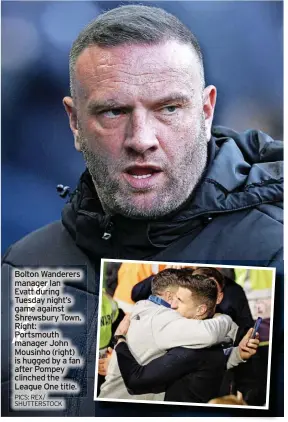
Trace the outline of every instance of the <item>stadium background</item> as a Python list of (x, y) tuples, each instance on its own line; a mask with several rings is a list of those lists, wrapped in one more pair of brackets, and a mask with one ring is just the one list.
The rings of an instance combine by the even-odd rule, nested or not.
[[(119, 1), (82, 2), (78, 1), (2, 1), (2, 198), (2, 251), (29, 232), (59, 218), (63, 203), (56, 192), (56, 185), (60, 183), (74, 188), (84, 165), (81, 155), (74, 150), (73, 140), (61, 99), (69, 93), (68, 57), (71, 44), (81, 29), (102, 11), (119, 6)], [(214, 123), (229, 126), (237, 130), (243, 130), (253, 127), (267, 132), (273, 137), (282, 139), (283, 122), (283, 5), (281, 1), (257, 1), (253, 2), (239, 1), (169, 1), (147, 2), (143, 4), (160, 6), (179, 17), (196, 35), (203, 50), (207, 83), (214, 83), (218, 89), (218, 97)]]

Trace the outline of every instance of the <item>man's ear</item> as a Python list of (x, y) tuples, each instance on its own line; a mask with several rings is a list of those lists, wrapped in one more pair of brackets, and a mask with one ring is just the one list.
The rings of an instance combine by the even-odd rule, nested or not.
[(223, 299), (224, 295), (224, 294), (225, 293), (221, 292), (217, 294), (217, 302), (216, 303), (217, 305), (221, 303)]
[(205, 127), (207, 139), (209, 141), (211, 137), (211, 130), (216, 102), (217, 94), (217, 90), (215, 86), (211, 85), (209, 85), (204, 89), (203, 94), (203, 109), (205, 120)]
[(205, 315), (207, 311), (207, 306), (206, 304), (202, 304), (197, 307), (196, 316), (201, 317)]
[(74, 137), (74, 144), (77, 151), (81, 151), (81, 148), (79, 142), (79, 135), (78, 126), (77, 111), (72, 98), (67, 96), (63, 98), (63, 104), (68, 116), (69, 120), (70, 127)]
[(168, 289), (165, 293), (165, 300), (171, 305), (172, 302), (175, 296), (175, 293), (173, 291), (169, 290)]

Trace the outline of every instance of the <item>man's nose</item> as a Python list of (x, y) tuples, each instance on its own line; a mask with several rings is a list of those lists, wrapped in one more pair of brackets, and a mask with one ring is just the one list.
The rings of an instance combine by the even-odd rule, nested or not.
[(138, 153), (142, 154), (149, 150), (155, 151), (158, 148), (159, 144), (156, 134), (155, 127), (153, 127), (152, 120), (143, 114), (144, 115), (133, 115), (132, 113), (129, 123), (126, 136), (125, 143), (125, 147)]

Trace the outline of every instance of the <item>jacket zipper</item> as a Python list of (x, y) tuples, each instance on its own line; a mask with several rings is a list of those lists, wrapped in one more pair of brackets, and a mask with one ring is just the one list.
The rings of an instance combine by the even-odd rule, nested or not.
[[(110, 216), (108, 216), (107, 215), (105, 224), (102, 227), (100, 223), (101, 228), (104, 230), (104, 231), (102, 236), (100, 237), (104, 240), (108, 240), (111, 239), (112, 235), (112, 231), (114, 227), (114, 225), (112, 221)], [(97, 215), (97, 213), (91, 212), (84, 210), (80, 210), (79, 209), (78, 214), (85, 215), (91, 218), (95, 219)]]
[(112, 235), (113, 226), (114, 226), (111, 220), (109, 221), (108, 221), (106, 225), (104, 227), (104, 233), (102, 237), (103, 240), (107, 240), (111, 239)]

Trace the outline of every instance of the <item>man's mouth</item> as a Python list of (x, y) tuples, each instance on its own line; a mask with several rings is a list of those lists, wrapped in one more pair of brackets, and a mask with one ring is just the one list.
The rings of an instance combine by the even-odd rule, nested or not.
[(161, 168), (153, 165), (139, 166), (141, 165), (136, 165), (130, 167), (126, 169), (125, 173), (126, 177), (125, 178), (133, 188), (140, 189), (140, 190), (149, 188), (151, 189), (156, 182), (159, 176), (162, 172)]
[(128, 169), (127, 172), (129, 174), (136, 179), (142, 179), (150, 177), (155, 173), (157, 173), (161, 171), (160, 168), (147, 166), (148, 167), (141, 167), (135, 166)]

